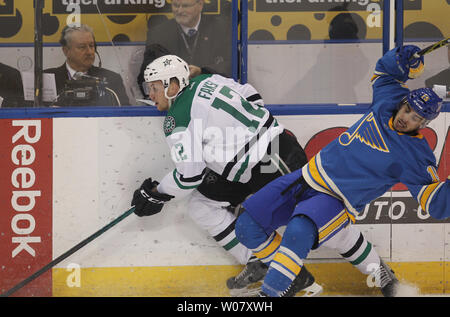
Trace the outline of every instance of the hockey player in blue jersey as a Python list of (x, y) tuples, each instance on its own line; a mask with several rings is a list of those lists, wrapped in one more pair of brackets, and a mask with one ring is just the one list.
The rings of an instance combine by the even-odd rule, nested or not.
[[(245, 212), (238, 218), (235, 229), (237, 238), (265, 263), (270, 264), (262, 288), (262, 296), (283, 296), (287, 294), (295, 294), (303, 264), (302, 260), (306, 258), (310, 250), (329, 243), (351, 228), (356, 216), (370, 202), (383, 194), (398, 182), (404, 183), (423, 209), (433, 217), (439, 219), (450, 217), (450, 180), (439, 181), (436, 171), (436, 160), (425, 138), (419, 133), (419, 129), (424, 127), (439, 114), (443, 102), (431, 89), (425, 88), (409, 91), (404, 84), (408, 79), (416, 78), (423, 70), (423, 58), (412, 58), (419, 48), (415, 46), (402, 46), (388, 52), (377, 62), (373, 82), (373, 100), (370, 110), (351, 127), (319, 152), (301, 169), (274, 180), (244, 202)], [(387, 265), (381, 261), (376, 272), (394, 281)], [(384, 296), (395, 296), (396, 282), (388, 285), (381, 285)], [(274, 230), (285, 225), (286, 229), (282, 237)], [(358, 239), (350, 234), (344, 239)]]

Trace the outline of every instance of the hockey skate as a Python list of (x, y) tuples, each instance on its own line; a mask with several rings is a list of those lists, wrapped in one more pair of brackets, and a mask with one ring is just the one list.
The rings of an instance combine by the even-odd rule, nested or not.
[(268, 266), (258, 260), (248, 263), (244, 268), (237, 276), (229, 278), (227, 281), (227, 286), (230, 291), (230, 295), (234, 297), (251, 297), (258, 296), (259, 292), (260, 292), (261, 282), (263, 280), (268, 269)]
[[(305, 266), (303, 266), (299, 274), (293, 281), (289, 287), (282, 293), (280, 297), (292, 297), (296, 296), (305, 297), (312, 297), (320, 295), (323, 291), (323, 287), (315, 282), (315, 279), (311, 273), (307, 270)], [(259, 297), (267, 297), (267, 294), (260, 290)]]
[(397, 289), (399, 285), (399, 281), (395, 276), (394, 271), (386, 264), (380, 259), (380, 265), (378, 269), (374, 273), (377, 284), (381, 289), (381, 291), (384, 297), (396, 297)]

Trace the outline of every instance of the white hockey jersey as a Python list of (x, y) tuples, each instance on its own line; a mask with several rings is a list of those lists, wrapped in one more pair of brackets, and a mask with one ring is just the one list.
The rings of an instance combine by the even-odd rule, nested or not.
[(231, 181), (246, 183), (250, 180), (252, 168), (263, 158), (270, 142), (283, 131), (282, 127), (263, 105), (262, 101), (254, 88), (248, 84), (241, 85), (233, 80), (219, 75), (201, 75), (191, 80), (189, 85), (176, 97), (167, 114), (164, 121), (164, 130), (172, 159), (175, 164), (176, 168), (162, 179), (157, 189), (160, 192), (172, 195), (179, 198), (187, 195), (202, 182), (207, 167)]

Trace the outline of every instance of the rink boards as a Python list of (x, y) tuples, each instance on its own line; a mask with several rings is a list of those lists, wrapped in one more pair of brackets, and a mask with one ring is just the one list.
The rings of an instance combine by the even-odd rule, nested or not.
[[(133, 191), (149, 176), (158, 180), (171, 171), (173, 167), (162, 129), (163, 118), (153, 110), (136, 107), (132, 112), (122, 112), (118, 115), (49, 110), (45, 111), (31, 111), (24, 115), (18, 115), (12, 111), (0, 119), (1, 164), (0, 193), (3, 204), (0, 226), (0, 291), (5, 291), (33, 273), (129, 209)], [(150, 217), (138, 218), (133, 214), (15, 294), (23, 296), (227, 296), (225, 282), (228, 277), (239, 272), (241, 268), (213, 239), (194, 225), (185, 207), (186, 200), (168, 203), (161, 213)], [(448, 293), (450, 227), (447, 221), (435, 221), (422, 211), (401, 185), (396, 185), (393, 190), (370, 204), (359, 218), (357, 224), (387, 262), (391, 263), (399, 277), (418, 286), (425, 293)], [(302, 112), (288, 106), (271, 108), (272, 112), (283, 125), (295, 133), (300, 143), (311, 156), (359, 118), (364, 109), (350, 106)], [(309, 254), (309, 267), (328, 294), (378, 294), (376, 289), (368, 287), (366, 278), (331, 250), (320, 249)], [(450, 113), (446, 112), (433, 122), (424, 133), (437, 156), (439, 176), (444, 179), (449, 173), (449, 131)]]

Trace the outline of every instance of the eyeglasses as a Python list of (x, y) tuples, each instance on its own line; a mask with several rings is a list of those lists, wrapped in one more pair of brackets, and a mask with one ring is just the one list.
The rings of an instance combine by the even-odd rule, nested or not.
[(199, 3), (199, 1), (198, 0), (193, 3), (189, 4), (177, 4), (173, 2), (172, 5), (173, 8), (177, 9), (181, 8), (182, 9), (187, 9), (193, 7)]

